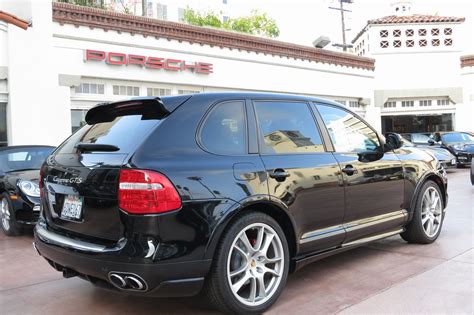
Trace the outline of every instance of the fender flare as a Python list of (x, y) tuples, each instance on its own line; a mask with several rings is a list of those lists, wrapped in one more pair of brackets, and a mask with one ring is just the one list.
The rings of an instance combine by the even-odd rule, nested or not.
[(204, 259), (212, 259), (214, 256), (215, 250), (224, 232), (228, 226), (237, 215), (248, 209), (259, 207), (271, 206), (272, 207), (278, 209), (279, 214), (284, 214), (286, 219), (290, 222), (295, 243), (288, 246), (294, 245), (294, 250), (296, 254), (299, 249), (299, 244), (295, 241), (298, 239), (296, 235), (296, 225), (293, 218), (289, 213), (288, 207), (283, 202), (277, 198), (266, 195), (258, 195), (254, 196), (248, 197), (235, 203), (229, 207), (223, 215), (221, 219), (217, 222), (216, 226), (212, 232), (204, 253)]
[[(411, 201), (410, 200), (409, 213), (408, 211), (409, 216), (408, 221), (412, 221), (414, 211), (413, 210), (415, 206), (415, 204), (421, 189), (424, 184), (432, 177), (437, 177), (440, 182), (444, 184), (444, 180), (442, 176), (437, 172), (433, 171), (429, 171), (422, 175), (422, 176), (418, 181), (415, 187)], [(444, 187), (438, 187), (440, 188), (443, 195), (442, 194), (443, 205), (443, 209), (445, 209), (447, 202), (447, 192), (446, 192)], [(439, 183), (435, 183), (438, 184), (439, 186)]]

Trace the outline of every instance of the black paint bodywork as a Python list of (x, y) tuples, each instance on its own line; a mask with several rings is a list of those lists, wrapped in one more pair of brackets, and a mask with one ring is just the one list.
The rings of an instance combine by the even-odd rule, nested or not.
[[(337, 105), (331, 101), (291, 95), (244, 93), (205, 93), (192, 96), (159, 123), (145, 139), (137, 139), (137, 147), (129, 154), (91, 153), (52, 154), (43, 166), (45, 189), (39, 228), (70, 239), (104, 245), (108, 250), (100, 253), (69, 249), (48, 242), (36, 233), (35, 240), (38, 251), (58, 270), (72, 271), (96, 284), (107, 286), (107, 274), (112, 271), (134, 272), (147, 281), (149, 289), (147, 294), (159, 296), (192, 295), (199, 291), (208, 272), (219, 240), (234, 217), (243, 211), (256, 210), (269, 214), (283, 227), (290, 249), (293, 269), (298, 268), (298, 262), (337, 252), (344, 244), (403, 227), (410, 219), (414, 197), (424, 181), (431, 179), (439, 185), (447, 205), (447, 181), (443, 170), (432, 156), (415, 148), (402, 148), (386, 152), (381, 159), (371, 162), (360, 162), (356, 154), (335, 153), (328, 134), (319, 116), (315, 104)], [(325, 142), (326, 152), (297, 154), (259, 154), (257, 127), (252, 102), (256, 100), (277, 100), (306, 102), (312, 110)], [(181, 197), (183, 204), (181, 209), (158, 215), (130, 215), (119, 209), (117, 197), (118, 176), (120, 168), (135, 168), (157, 171), (167, 176), (175, 186)], [(200, 146), (200, 125), (211, 108), (219, 102), (239, 99), (245, 103), (247, 116), (247, 154), (235, 156), (212, 154)], [(62, 205), (61, 195), (74, 193), (84, 196), (84, 216), (80, 222), (63, 221), (58, 215)], [(406, 210), (407, 215), (384, 224), (372, 225), (362, 224), (369, 219), (388, 213)], [(335, 235), (306, 242), (301, 239), (312, 231), (318, 231), (334, 227)], [(280, 183), (267, 175), (277, 167), (289, 171), (289, 177)], [(359, 171), (352, 176), (345, 175), (341, 170), (349, 162)], [(81, 183), (58, 184), (57, 179), (68, 179), (81, 178)], [(349, 221), (360, 228), (347, 228), (343, 225)], [(163, 103), (174, 101), (174, 97), (163, 97)]]

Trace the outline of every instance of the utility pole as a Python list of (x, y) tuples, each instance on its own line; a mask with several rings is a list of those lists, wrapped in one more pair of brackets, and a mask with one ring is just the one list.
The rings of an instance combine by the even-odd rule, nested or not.
[(346, 36), (345, 19), (344, 12), (353, 12), (350, 10), (344, 9), (343, 3), (351, 3), (354, 1), (352, 0), (338, 0), (340, 4), (339, 8), (335, 7), (330, 7), (328, 8), (340, 11), (341, 18), (342, 36), (342, 44), (333, 44), (333, 46), (340, 47), (342, 47), (344, 52), (346, 52), (348, 47), (349, 48), (353, 46), (352, 45), (348, 45), (346, 41)]

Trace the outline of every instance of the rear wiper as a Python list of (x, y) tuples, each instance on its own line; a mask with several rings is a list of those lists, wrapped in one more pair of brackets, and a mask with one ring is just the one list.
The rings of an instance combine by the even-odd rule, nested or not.
[(79, 151), (83, 152), (90, 151), (96, 151), (113, 152), (118, 151), (121, 149), (120, 148), (114, 145), (95, 143), (85, 143), (81, 142), (77, 144), (76, 143), (75, 148)]

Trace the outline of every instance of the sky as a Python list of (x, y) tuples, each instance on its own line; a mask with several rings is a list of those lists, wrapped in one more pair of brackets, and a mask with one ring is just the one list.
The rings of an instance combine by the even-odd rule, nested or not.
[[(280, 31), (279, 40), (305, 45), (311, 45), (312, 41), (321, 35), (328, 36), (332, 42), (342, 43), (340, 15), (339, 11), (329, 9), (328, 7), (339, 7), (339, 0), (229, 0), (232, 10), (231, 15), (235, 16), (247, 14), (253, 8), (266, 13), (277, 21)], [(466, 17), (466, 21), (464, 26), (468, 33), (464, 50), (474, 52), (473, 45), (473, 35), (474, 0), (413, 0), (411, 12), (415, 14), (428, 14), (446, 16)], [(347, 27), (351, 29), (346, 34), (349, 43), (366, 24), (367, 20), (391, 15), (391, 4), (394, 0), (353, 0), (353, 4), (345, 4), (346, 8), (351, 10), (346, 19)]]

